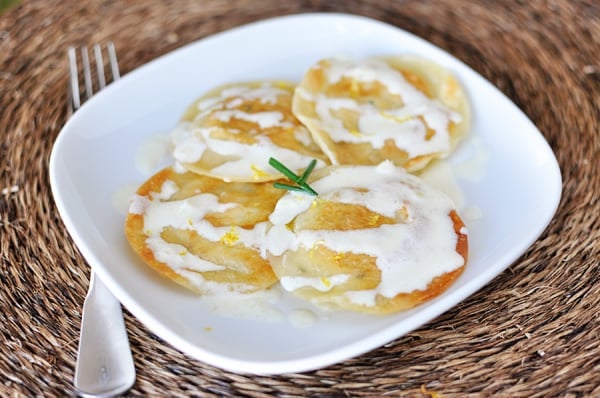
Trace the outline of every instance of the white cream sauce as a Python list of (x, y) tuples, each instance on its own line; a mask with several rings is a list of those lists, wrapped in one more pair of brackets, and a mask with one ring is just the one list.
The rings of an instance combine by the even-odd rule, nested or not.
[(273, 111), (268, 111), (256, 113), (250, 113), (238, 110), (219, 110), (214, 112), (214, 118), (223, 122), (229, 122), (232, 118), (251, 122), (258, 125), (262, 129), (273, 127), (293, 127), (289, 122), (283, 122), (283, 115), (281, 112)]
[(457, 209), (460, 210), (464, 208), (466, 202), (466, 198), (465, 194), (458, 184), (457, 179), (456, 172), (451, 164), (444, 160), (438, 160), (432, 163), (419, 175), (423, 180), (432, 186), (448, 195), (453, 201)]
[(321, 318), (313, 309), (306, 307), (299, 307), (284, 303), (285, 291), (278, 283), (271, 288), (249, 293), (243, 293), (223, 291), (217, 294), (201, 296), (200, 301), (214, 313), (221, 317), (265, 322), (274, 323), (287, 323), (296, 328), (307, 328), (315, 325)]
[[(459, 123), (462, 117), (437, 100), (429, 98), (408, 82), (403, 75), (382, 61), (374, 60), (355, 61), (347, 59), (329, 59), (329, 66), (324, 68), (329, 84), (334, 84), (345, 77), (358, 82), (379, 82), (386, 87), (389, 93), (400, 97), (403, 103), (401, 107), (383, 112), (374, 105), (367, 103), (361, 103), (349, 98), (334, 98), (321, 94), (314, 95), (303, 89), (297, 89), (302, 98), (314, 102), (318, 120), (313, 120), (336, 142), (350, 142), (354, 143), (367, 142), (377, 149), (382, 148), (386, 140), (392, 139), (398, 148), (405, 150), (411, 158), (421, 155), (435, 153), (447, 154), (450, 149), (450, 138), (448, 130), (450, 122)], [(341, 109), (349, 110), (358, 114), (358, 131), (349, 131), (343, 125), (341, 120), (334, 116), (332, 112)], [(436, 132), (430, 139), (425, 139), (427, 126)]]
[(306, 309), (295, 309), (290, 312), (288, 316), (288, 320), (291, 324), (293, 326), (297, 328), (304, 328), (312, 326), (317, 322), (319, 318), (313, 311)]
[(276, 287), (255, 292), (249, 293), (226, 292), (222, 294), (210, 295), (204, 295), (199, 299), (215, 313), (223, 317), (236, 319), (255, 320), (280, 323), (286, 320), (286, 314), (278, 306), (283, 293), (281, 289)]
[(111, 199), (113, 208), (121, 215), (126, 216), (129, 210), (129, 208), (132, 197), (134, 197), (135, 193), (138, 188), (138, 184), (126, 184), (119, 188), (117, 191), (113, 192)]
[(165, 164), (167, 160), (170, 160), (169, 135), (167, 134), (157, 134), (148, 137), (144, 140), (136, 151), (135, 160), (135, 166), (137, 171), (146, 176), (150, 176)]
[(179, 122), (171, 133), (172, 154), (176, 161), (184, 163), (192, 163), (199, 160), (206, 148), (206, 144), (196, 136), (192, 128), (192, 124), (188, 122)]
[(485, 176), (486, 167), (490, 157), (490, 152), (479, 137), (475, 136), (470, 136), (462, 146), (468, 153), (465, 155), (465, 159), (457, 163), (454, 167), (454, 172), (459, 177), (474, 182), (481, 181)]
[(177, 272), (195, 286), (208, 296), (224, 296), (239, 293), (250, 294), (254, 289), (254, 287), (248, 285), (237, 283), (219, 283), (205, 279), (200, 272), (186, 268), (180, 268)]
[[(392, 298), (397, 294), (425, 288), (434, 277), (462, 266), (465, 260), (456, 252), (457, 239), (449, 213), (455, 206), (446, 195), (432, 188), (414, 176), (386, 161), (374, 168), (370, 167), (353, 166), (336, 169), (329, 175), (310, 184), (319, 194), (318, 199), (306, 195), (289, 192), (280, 199), (270, 219), (274, 226), (267, 232), (267, 251), (276, 256), (281, 255), (287, 250), (295, 250), (301, 247), (310, 248), (316, 245), (324, 245), (334, 251), (366, 254), (376, 258), (376, 263), (381, 271), (381, 282), (376, 289), (350, 294), (351, 298), (361, 303), (373, 303), (377, 294)], [(358, 230), (339, 231), (323, 230), (304, 230), (294, 233), (285, 226), (297, 216), (309, 208), (313, 200), (326, 200), (336, 201), (339, 196), (346, 203), (354, 203), (390, 215), (406, 206), (409, 214), (409, 222)], [(350, 188), (365, 188), (369, 191), (365, 193)], [(305, 285), (310, 286), (313, 281), (309, 280)], [(298, 281), (293, 286), (298, 289)]]
[(487, 166), (490, 158), (490, 152), (479, 137), (471, 135), (460, 146), (455, 158), (452, 162), (443, 159), (434, 161), (425, 169), (420, 173), (419, 177), (432, 186), (440, 190), (452, 198), (461, 216), (466, 223), (473, 222), (479, 220), (483, 217), (483, 211), (479, 206), (468, 203), (467, 196), (460, 186), (459, 181), (465, 180), (471, 183), (477, 183), (485, 178)]
[(340, 274), (327, 277), (321, 276), (317, 277), (289, 276), (284, 276), (280, 278), (280, 282), (286, 291), (293, 291), (299, 288), (309, 286), (324, 293), (325, 292), (330, 290), (334, 287), (343, 284), (349, 280), (350, 276), (346, 274)]
[[(225, 156), (231, 156), (237, 159), (228, 161), (210, 170), (219, 175), (224, 175), (230, 177), (249, 178), (263, 173), (273, 175), (280, 176), (280, 173), (270, 166), (268, 162), (270, 157), (274, 157), (292, 170), (305, 169), (312, 159), (294, 151), (279, 147), (275, 151), (271, 142), (266, 136), (258, 136), (255, 144), (251, 146), (232, 141), (224, 141), (207, 139), (207, 146), (213, 151)], [(320, 167), (324, 165), (323, 161), (317, 160), (317, 166)]]

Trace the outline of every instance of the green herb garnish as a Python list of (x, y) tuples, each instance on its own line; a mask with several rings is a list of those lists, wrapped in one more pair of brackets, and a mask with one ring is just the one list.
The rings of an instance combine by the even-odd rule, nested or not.
[(318, 197), (318, 193), (311, 188), (306, 182), (307, 178), (313, 170), (317, 162), (314, 158), (301, 176), (297, 175), (273, 157), (269, 158), (269, 164), (285, 176), (297, 184), (298, 185), (292, 185), (276, 182), (273, 186), (276, 188), (305, 193)]

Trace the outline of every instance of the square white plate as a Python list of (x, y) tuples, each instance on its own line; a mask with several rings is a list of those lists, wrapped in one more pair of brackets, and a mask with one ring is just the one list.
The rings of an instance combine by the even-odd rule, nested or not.
[[(540, 235), (554, 215), (561, 195), (561, 177), (557, 161), (543, 136), (521, 111), (491, 84), (463, 63), (435, 46), (393, 26), (362, 17), (336, 14), (306, 14), (272, 19), (233, 29), (193, 43), (155, 60), (128, 74), (92, 98), (66, 123), (54, 146), (50, 163), (51, 185), (58, 209), (73, 239), (89, 263), (119, 300), (152, 331), (182, 351), (207, 363), (232, 371), (265, 374), (305, 371), (329, 365), (374, 349), (424, 324), (475, 292), (515, 261)], [(148, 176), (138, 171), (135, 164), (136, 151), (149, 136), (168, 132), (173, 127), (188, 104), (207, 90), (224, 83), (262, 79), (285, 79), (298, 81), (308, 68), (321, 58), (339, 55), (358, 57), (406, 53), (420, 55), (439, 63), (454, 73), (463, 84), (471, 100), (473, 113), (472, 134), (486, 149), (488, 157), (483, 177), (477, 181), (457, 180), (467, 204), (481, 210), (482, 217), (469, 223), (470, 239), (470, 258), (465, 272), (451, 288), (438, 298), (410, 311), (388, 316), (370, 316), (345, 312), (333, 313), (306, 328), (295, 327), (289, 322), (270, 322), (222, 317), (203, 306), (198, 297), (160, 277), (132, 253), (123, 234), (124, 215), (112, 204), (112, 196), (126, 185), (142, 183)], [(465, 157), (469, 144), (464, 144), (449, 162)]]

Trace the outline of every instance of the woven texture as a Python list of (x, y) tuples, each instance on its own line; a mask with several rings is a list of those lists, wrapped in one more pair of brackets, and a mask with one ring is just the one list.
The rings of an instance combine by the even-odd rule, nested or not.
[(540, 238), (512, 266), (467, 300), (421, 328), (365, 355), (317, 371), (279, 376), (245, 376), (223, 371), (188, 357), (159, 339), (126, 311), (125, 315), (137, 371), (137, 382), (127, 396), (384, 396), (484, 396), (539, 397), (562, 396), (600, 396), (600, 265), (600, 3), (593, 1), (392, 1), (388, 0), (342, 1), (266, 1), (236, 0), (120, 2), (116, 1), (24, 0), (0, 14), (0, 322), (2, 330), (0, 344), (0, 396), (71, 396), (82, 304), (88, 285), (89, 267), (68, 235), (56, 209), (49, 186), (48, 164), (51, 147), (68, 116), (65, 98), (68, 85), (67, 46), (115, 41), (123, 74), (184, 44), (226, 29), (263, 18), (308, 11), (336, 11), (354, 13), (379, 19), (414, 33), (449, 51), (486, 77), (520, 107), (540, 129), (557, 155), (563, 176), (563, 196), (556, 216)]

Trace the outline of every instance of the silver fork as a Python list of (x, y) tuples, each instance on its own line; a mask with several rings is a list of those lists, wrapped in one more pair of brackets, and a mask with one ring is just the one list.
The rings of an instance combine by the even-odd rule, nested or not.
[[(119, 395), (129, 390), (135, 381), (135, 369), (124, 321), (120, 302), (110, 292), (92, 270), (89, 288), (83, 306), (79, 345), (74, 380), (74, 387), (80, 395), (88, 397), (109, 397)], [(80, 93), (77, 48), (70, 47), (68, 53), (71, 86), (70, 95), (70, 111), (74, 112), (88, 99), (94, 94), (94, 84), (92, 80), (93, 70), (87, 48), (81, 46), (79, 53), (83, 78), (83, 97)], [(106, 85), (102, 47), (98, 44), (93, 47), (98, 90), (103, 89)], [(115, 48), (112, 42), (106, 45), (113, 81), (120, 78)]]

